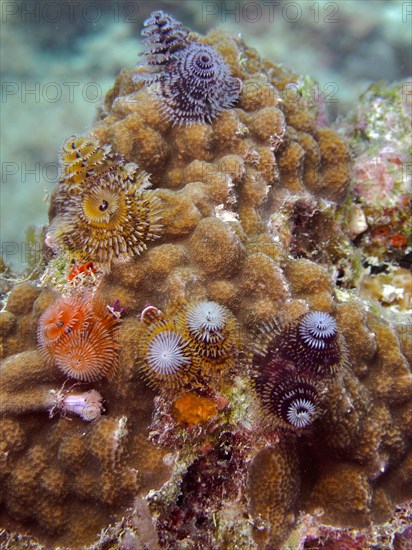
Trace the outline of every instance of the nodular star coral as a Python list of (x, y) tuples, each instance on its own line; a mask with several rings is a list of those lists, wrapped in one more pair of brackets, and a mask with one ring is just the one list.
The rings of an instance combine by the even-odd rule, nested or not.
[[(298, 548), (299, 533), (290, 531), (308, 513), (314, 522), (373, 531), (372, 547), (376, 547), (376, 523), (388, 522), (394, 508), (412, 497), (412, 380), (408, 334), (400, 329), (398, 315), (384, 320), (377, 305), (368, 306), (353, 285), (362, 269), (357, 241), (349, 240), (341, 219), (353, 200), (350, 160), (343, 138), (326, 127), (324, 116), (311, 99), (312, 85), (282, 66), (264, 58), (239, 38), (214, 29), (203, 39), (191, 34), (175, 49), (173, 23), (162, 15), (146, 33), (148, 65), (160, 78), (149, 86), (131, 81), (140, 69), (124, 69), (108, 94), (101, 115), (88, 136), (68, 139), (62, 153), (62, 176), (51, 206), (52, 225), (72, 203), (85, 208), (90, 224), (78, 224), (83, 240), (71, 251), (55, 233), (57, 254), (39, 282), (18, 284), (6, 297), (6, 309), (0, 312), (1, 352), (0, 383), (0, 475), (2, 498), (0, 544), (8, 546), (3, 533), (14, 529), (20, 545), (22, 533), (30, 535), (29, 545), (56, 548), (144, 547), (151, 548)], [(178, 56), (191, 51), (191, 44), (212, 46), (243, 84), (241, 100), (234, 109), (223, 110), (212, 124), (170, 125), (161, 114), (162, 97), (153, 97)], [(152, 174), (154, 193), (162, 205), (162, 242), (107, 274), (97, 260), (87, 258), (84, 231), (94, 232), (95, 217), (111, 227), (113, 199), (137, 187), (137, 194), (146, 196), (148, 183), (134, 163), (124, 161), (120, 154)], [(65, 382), (61, 367), (35, 350), (36, 321), (56, 300), (54, 285), (73, 297), (84, 287), (67, 280), (68, 255), (75, 257), (74, 272), (96, 272), (85, 285), (104, 298), (102, 308), (93, 306), (93, 317), (70, 301), (48, 312), (41, 335), (52, 351), (58, 342), (71, 354), (67, 341), (81, 328), (81, 341), (73, 340), (80, 368), (95, 332), (107, 331), (123, 312), (117, 301), (128, 306), (116, 338), (119, 372), (109, 381), (101, 379), (91, 391), (90, 377)], [(243, 343), (245, 338), (255, 339), (250, 365), (245, 365)], [(391, 91), (390, 97), (373, 97), (373, 112), (395, 101)], [(139, 222), (133, 217), (113, 231), (122, 235)], [(104, 364), (108, 356), (105, 341), (99, 345)], [(101, 249), (113, 248), (110, 231)], [(309, 546), (319, 545), (310, 528)], [(62, 418), (47, 419), (46, 411)], [(295, 82), (300, 89), (290, 97)], [(89, 365), (98, 365), (92, 353)], [(251, 331), (264, 324), (258, 334)]]

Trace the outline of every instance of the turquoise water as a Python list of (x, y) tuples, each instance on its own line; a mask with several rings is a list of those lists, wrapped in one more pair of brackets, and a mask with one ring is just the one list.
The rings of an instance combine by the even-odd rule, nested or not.
[(250, 1), (208, 2), (196, 1), (128, 2), (105, 1), (80, 3), (36, 1), (23, 2), (3, 0), (1, 5), (2, 131), (1, 149), (2, 171), (1, 198), (1, 236), (3, 259), (13, 265), (18, 272), (27, 268), (24, 232), (28, 224), (42, 225), (47, 223), (47, 203), (44, 198), (53, 189), (58, 171), (58, 152), (62, 142), (68, 135), (85, 133), (90, 127), (105, 94), (122, 68), (133, 66), (137, 61), (142, 23), (153, 9), (164, 9), (193, 30), (204, 33), (216, 25), (240, 34), (264, 56), (285, 64), (300, 73), (312, 75), (315, 80), (313, 94), (326, 94), (332, 118), (347, 113), (356, 103), (358, 95), (372, 82), (378, 80), (400, 80), (412, 73), (410, 50), (412, 11), (410, 2), (392, 0), (340, 1)]

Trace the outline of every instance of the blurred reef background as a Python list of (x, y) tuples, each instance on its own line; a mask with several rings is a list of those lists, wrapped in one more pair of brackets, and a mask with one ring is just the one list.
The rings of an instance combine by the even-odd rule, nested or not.
[(100, 1), (77, 4), (65, 1), (61, 6), (45, 1), (20, 2), (11, 0), (2, 3), (1, 36), (1, 65), (3, 88), (1, 153), (3, 173), (1, 188), (1, 238), (4, 258), (18, 270), (26, 269), (25, 229), (28, 224), (41, 225), (47, 223), (47, 204), (44, 200), (45, 189), (49, 191), (55, 186), (57, 170), (57, 153), (66, 135), (83, 133), (91, 126), (106, 92), (121, 69), (134, 66), (138, 59), (139, 27), (154, 8), (171, 12), (187, 26), (203, 34), (215, 26), (239, 34), (263, 56), (283, 64), (301, 75), (309, 75), (314, 79), (313, 94), (326, 94), (332, 119), (356, 109), (359, 95), (374, 81), (401, 81), (411, 74), (410, 25), (407, 21), (407, 3), (395, 0), (341, 1), (251, 1), (246, 0), (201, 2), (197, 0), (145, 2)]

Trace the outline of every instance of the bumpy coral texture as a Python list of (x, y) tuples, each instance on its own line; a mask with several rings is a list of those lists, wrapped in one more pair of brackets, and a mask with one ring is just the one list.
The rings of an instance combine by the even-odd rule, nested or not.
[[(154, 518), (160, 545), (166, 548), (190, 547), (195, 540), (202, 548), (280, 548), (296, 522), (299, 511), (324, 511), (324, 521), (361, 527), (388, 518), (396, 503), (411, 497), (412, 477), (411, 455), (412, 375), (395, 330), (348, 292), (345, 301), (337, 299), (332, 274), (341, 258), (337, 243), (351, 244), (334, 221), (348, 190), (350, 168), (347, 150), (341, 138), (330, 129), (318, 128), (314, 112), (299, 94), (285, 93), (297, 77), (283, 67), (264, 59), (240, 40), (214, 30), (200, 41), (216, 49), (243, 85), (238, 106), (223, 111), (210, 123), (182, 127), (166, 122), (144, 81), (134, 82), (135, 69), (122, 71), (108, 95), (100, 119), (89, 133), (101, 152), (76, 139), (73, 148), (92, 159), (93, 170), (89, 175), (66, 147), (63, 160), (72, 163), (65, 180), (71, 189), (69, 215), (98, 173), (111, 173), (108, 145), (114, 153), (122, 194), (134, 187), (126, 163), (136, 163), (149, 175), (162, 215), (162, 232), (140, 257), (134, 256), (97, 280), (95, 293), (107, 305), (118, 299), (127, 308), (119, 329), (120, 358), (117, 375), (110, 381), (103, 379), (85, 386), (102, 394), (106, 412), (90, 424), (77, 417), (49, 419), (44, 397), (64, 384), (66, 377), (55, 366), (44, 361), (36, 350), (36, 329), (40, 317), (55, 300), (52, 290), (24, 283), (14, 288), (0, 317), (4, 335), (0, 373), (1, 437), (1, 472), (4, 491), (1, 518), (5, 528), (27, 532), (49, 546), (79, 547), (93, 543), (101, 529), (130, 511), (137, 494), (146, 499)], [(265, 424), (251, 382), (244, 353), (256, 327), (280, 315), (294, 322), (314, 310), (331, 315), (347, 345), (348, 366), (336, 370), (319, 391), (322, 409), (300, 433)], [(150, 344), (140, 313), (150, 304), (162, 311), (180, 300), (183, 305), (214, 302), (232, 314), (240, 334), (226, 347), (229, 359), (225, 368), (212, 370), (213, 355), (202, 355), (181, 396), (156, 382), (154, 391), (145, 382), (141, 367)], [(81, 253), (83, 220), (77, 233), (70, 228), (68, 246)], [(180, 330), (179, 317), (186, 306), (177, 306), (170, 314), (171, 330)], [(63, 206), (56, 199), (51, 210), (51, 227), (56, 227)], [(119, 239), (130, 238), (130, 226), (121, 226)], [(196, 330), (191, 311), (188, 326)]]
[(248, 481), (249, 486), (250, 510), (254, 524), (254, 533), (256, 542), (262, 547), (273, 548), (278, 548), (283, 541), (290, 528), (294, 523), (300, 485), (298, 471), (298, 461), (290, 455), (282, 443), (276, 447), (267, 447), (259, 452), (251, 464)]

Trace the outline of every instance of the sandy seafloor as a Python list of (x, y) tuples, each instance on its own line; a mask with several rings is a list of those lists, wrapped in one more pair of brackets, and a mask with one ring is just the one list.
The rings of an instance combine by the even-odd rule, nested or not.
[(43, 225), (47, 223), (47, 203), (44, 199), (55, 183), (58, 165), (58, 150), (68, 135), (85, 133), (90, 127), (105, 93), (122, 67), (131, 67), (137, 62), (142, 24), (151, 11), (163, 8), (192, 29), (203, 34), (215, 25), (240, 34), (264, 56), (291, 67), (298, 73), (311, 75), (317, 83), (313, 93), (324, 92), (328, 98), (332, 119), (343, 116), (356, 104), (357, 98), (371, 82), (401, 80), (412, 73), (410, 52), (412, 11), (410, 2), (394, 0), (350, 0), (320, 1), (308, 0), (250, 1), (246, 0), (219, 2), (194, 0), (126, 1), (107, 0), (74, 2), (25, 1), (1, 0), (1, 55), (2, 89), (1, 118), (2, 131), (1, 142), (2, 181), (1, 188), (1, 238), (3, 259), (22, 272), (25, 268), (24, 232), (29, 224)]

